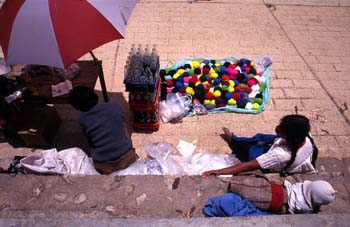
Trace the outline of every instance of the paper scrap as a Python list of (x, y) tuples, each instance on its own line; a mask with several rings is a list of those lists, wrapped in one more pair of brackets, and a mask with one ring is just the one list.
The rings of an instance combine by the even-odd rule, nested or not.
[(196, 148), (196, 146), (192, 143), (182, 140), (180, 140), (177, 146), (178, 151), (179, 151), (184, 158), (186, 158), (192, 155), (194, 151)]
[(55, 97), (63, 95), (70, 93), (70, 92), (73, 88), (71, 81), (67, 80), (65, 80), (65, 81), (58, 84), (54, 85), (51, 86), (52, 93), (52, 97)]

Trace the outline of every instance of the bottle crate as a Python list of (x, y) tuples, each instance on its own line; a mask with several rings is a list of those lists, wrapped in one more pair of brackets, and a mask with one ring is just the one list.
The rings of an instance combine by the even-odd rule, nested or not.
[(145, 112), (141, 111), (136, 111), (132, 112), (133, 114), (133, 121), (132, 125), (134, 130), (137, 131), (156, 131), (158, 130), (160, 125), (159, 108), (156, 109), (158, 110)]
[(160, 96), (159, 98), (160, 88), (160, 80), (157, 81), (157, 86), (154, 92), (150, 93), (144, 92), (130, 92), (129, 95), (129, 109), (132, 111), (144, 111), (144, 112), (157, 110), (159, 106), (159, 102)]

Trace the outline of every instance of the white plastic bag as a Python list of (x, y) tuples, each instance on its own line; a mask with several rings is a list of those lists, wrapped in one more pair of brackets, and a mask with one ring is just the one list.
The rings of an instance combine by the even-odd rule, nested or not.
[(146, 143), (145, 146), (145, 150), (148, 155), (157, 161), (160, 165), (162, 169), (163, 174), (173, 174), (180, 175), (184, 173), (184, 168), (185, 162), (183, 158), (172, 144), (165, 142), (161, 142), (159, 143)]
[(235, 158), (233, 155), (204, 153), (190, 154), (183, 157), (177, 149), (172, 144), (165, 142), (158, 143), (145, 143), (145, 150), (152, 159), (148, 160), (141, 160), (134, 163), (126, 169), (114, 172), (113, 175), (201, 175), (204, 171), (228, 167), (234, 164)]
[(77, 148), (69, 148), (59, 152), (58, 153), (56, 149), (46, 150), (40, 153), (25, 157), (26, 158), (21, 159), (20, 164), (28, 173), (47, 174), (75, 174), (96, 175), (100, 175), (95, 169), (92, 163), (87, 156), (81, 149)]
[(160, 165), (157, 161), (157, 160), (152, 159), (150, 160), (140, 160), (135, 162), (125, 169), (113, 172), (112, 175), (163, 175), (162, 167)]
[(163, 122), (176, 121), (181, 120), (188, 112), (192, 104), (191, 96), (188, 95), (180, 96), (179, 93), (169, 93), (167, 96), (167, 100), (163, 101), (160, 102), (160, 116)]
[(222, 154), (202, 153), (196, 153), (188, 158), (187, 161), (187, 174), (190, 175), (200, 175), (204, 172), (210, 170), (225, 168), (234, 165), (234, 163), (236, 159), (233, 155)]
[(266, 56), (260, 56), (262, 57), (258, 57), (253, 60), (258, 71), (259, 72), (264, 72), (268, 66), (272, 64), (272, 59), (270, 57)]

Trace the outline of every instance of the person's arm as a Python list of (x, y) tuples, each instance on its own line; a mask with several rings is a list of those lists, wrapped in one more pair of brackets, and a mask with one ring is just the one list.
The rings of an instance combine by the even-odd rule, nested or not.
[(231, 166), (226, 168), (215, 170), (205, 171), (207, 172), (202, 173), (203, 178), (204, 177), (207, 177), (211, 175), (231, 175), (229, 174), (235, 175), (244, 172), (259, 169), (260, 167), (259, 163), (255, 160), (251, 160), (251, 161), (240, 163), (236, 165)]

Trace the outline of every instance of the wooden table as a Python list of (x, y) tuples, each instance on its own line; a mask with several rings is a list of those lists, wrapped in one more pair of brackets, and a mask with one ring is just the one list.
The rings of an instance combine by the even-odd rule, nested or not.
[[(60, 123), (59, 117), (55, 111), (49, 109), (50, 107), (45, 107), (45, 104), (69, 104), (69, 96), (68, 94), (56, 97), (52, 97), (51, 85), (57, 84), (63, 81), (58, 76), (52, 75), (48, 75), (30, 76), (30, 78), (26, 82), (25, 86), (29, 92), (25, 92), (23, 96), (23, 102), (19, 99), (9, 104), (5, 102), (4, 98), (0, 96), (0, 119), (6, 120), (5, 128), (7, 133), (12, 136), (8, 137), (7, 138), (12, 145), (21, 146), (23, 141), (25, 146), (37, 145), (42, 146), (51, 141), (56, 132), (49, 130), (53, 128), (56, 129)], [(100, 80), (102, 91), (105, 102), (108, 102), (108, 98), (104, 79), (101, 61), (78, 61), (77, 63), (80, 67), (80, 72), (78, 76), (71, 80), (73, 86), (86, 86), (94, 90), (94, 89), (98, 77)], [(23, 119), (21, 123), (15, 122), (13, 120), (14, 115), (19, 116), (19, 119)], [(37, 134), (30, 133), (31, 128), (35, 128)], [(43, 115), (35, 120), (32, 116), (36, 117), (39, 113)], [(54, 125), (49, 125), (50, 122)], [(46, 125), (44, 123), (46, 118)]]
[[(41, 76), (31, 77), (31, 79), (26, 82), (26, 86), (29, 90), (28, 94), (23, 97), (25, 102), (40, 103), (64, 104), (69, 102), (68, 98), (69, 98), (68, 94), (56, 97), (52, 97), (51, 85), (55, 85), (63, 81), (57, 76), (53, 75), (39, 75)], [(75, 62), (80, 66), (80, 72), (78, 76), (71, 80), (73, 86), (86, 86), (94, 90), (96, 83), (98, 77), (99, 77), (101, 85), (103, 95), (106, 102), (108, 101), (108, 99), (103, 73), (101, 73), (102, 69), (100, 67), (102, 63), (101, 61), (79, 61)]]

